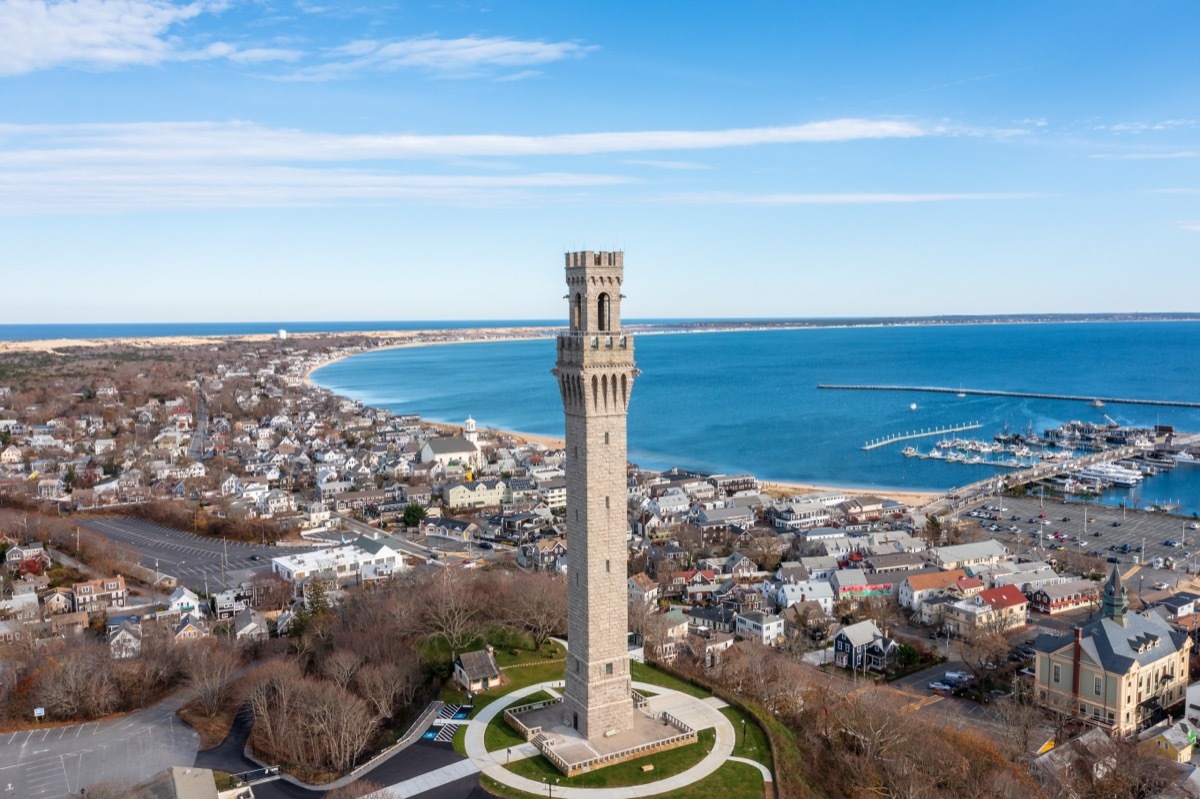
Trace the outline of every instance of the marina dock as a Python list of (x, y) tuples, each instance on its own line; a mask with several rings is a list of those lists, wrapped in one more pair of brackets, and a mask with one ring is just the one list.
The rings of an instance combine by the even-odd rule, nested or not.
[(932, 436), (936, 436), (977, 429), (983, 426), (979, 421), (967, 423), (940, 428), (897, 434), (867, 442), (861, 449), (866, 451), (902, 441)]
[(923, 386), (818, 384), (818, 389), (833, 390), (919, 392), (1022, 398), (1028, 398), (1073, 401), (1092, 403), (1142, 405), (1189, 408), (1200, 408), (1200, 401), (1165, 400), (1095, 396), (1085, 396), (1049, 393)]

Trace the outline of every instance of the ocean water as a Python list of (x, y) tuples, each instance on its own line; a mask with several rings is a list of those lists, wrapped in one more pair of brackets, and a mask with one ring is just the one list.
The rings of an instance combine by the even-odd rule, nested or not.
[[(1128, 322), (826, 328), (714, 333), (641, 335), (635, 339), (635, 356), (643, 374), (635, 383), (629, 411), (629, 459), (647, 468), (690, 467), (724, 472), (750, 471), (762, 478), (852, 487), (943, 490), (997, 474), (999, 468), (906, 458), (899, 453), (909, 442), (925, 452), (938, 440), (931, 437), (863, 452), (864, 442), (892, 434), (978, 421), (984, 427), (960, 435), (987, 440), (1004, 429), (1038, 431), (1071, 420), (1104, 422), (1104, 414), (1124, 425), (1174, 424), (1177, 430), (1200, 432), (1200, 409), (1111, 404), (1099, 410), (1084, 402), (900, 392), (818, 391), (819, 383), (919, 385), (1189, 401), (1200, 400), (1194, 369), (1200, 361), (1200, 322)], [(460, 423), (470, 414), (482, 426), (561, 436), (564, 432), (561, 404), (553, 377), (553, 340), (448, 345), (373, 351), (330, 364), (314, 372), (313, 381), (338, 393), (398, 412), (418, 412), (426, 419)], [(1200, 466), (1181, 466), (1171, 474), (1148, 479), (1135, 490), (1109, 494), (1109, 500), (1146, 504), (1174, 498), (1185, 512), (1200, 511)]]

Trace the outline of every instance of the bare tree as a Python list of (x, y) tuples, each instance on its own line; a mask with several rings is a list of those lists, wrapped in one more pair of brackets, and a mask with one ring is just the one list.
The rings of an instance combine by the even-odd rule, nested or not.
[(426, 633), (429, 637), (441, 637), (449, 646), (451, 661), (455, 660), (459, 651), (477, 634), (479, 606), (464, 587), (453, 580), (449, 569), (444, 569), (427, 584), (423, 597), (424, 609), (422, 616)]
[(45, 707), (50, 717), (61, 719), (92, 718), (113, 712), (119, 700), (113, 662), (105, 645), (85, 641), (68, 648), (38, 673), (35, 694), (40, 705)]
[(566, 589), (564, 581), (559, 577), (542, 573), (527, 575), (512, 598), (511, 607), (511, 619), (514, 624), (528, 632), (533, 640), (535, 650), (539, 651), (551, 636), (564, 630), (566, 623)]
[(186, 674), (188, 682), (195, 692), (202, 711), (209, 717), (216, 713), (225, 697), (230, 678), (238, 667), (240, 660), (238, 653), (217, 639), (199, 641), (189, 646), (189, 652), (186, 661)]
[(1010, 759), (1020, 761), (1028, 758), (1036, 742), (1037, 732), (1045, 723), (1045, 718), (1043, 713), (1037, 706), (1021, 701), (1016, 697), (997, 702), (993, 708), (993, 713), (1003, 731), (1004, 739), (1008, 745)]
[(329, 654), (321, 661), (321, 674), (332, 680), (341, 688), (346, 688), (362, 666), (363, 660), (357, 653), (346, 649), (338, 649)]

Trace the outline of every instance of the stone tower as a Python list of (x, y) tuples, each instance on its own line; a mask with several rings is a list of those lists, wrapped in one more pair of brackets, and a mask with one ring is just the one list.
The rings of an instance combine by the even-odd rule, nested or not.
[(569, 308), (569, 331), (558, 337), (555, 373), (563, 400), (566, 430), (568, 627), (569, 643), (563, 706), (565, 722), (591, 740), (632, 727), (633, 715), (627, 637), (626, 562), (626, 410), (635, 375), (632, 338), (621, 331), (620, 311), (623, 252), (568, 252), (565, 257)]

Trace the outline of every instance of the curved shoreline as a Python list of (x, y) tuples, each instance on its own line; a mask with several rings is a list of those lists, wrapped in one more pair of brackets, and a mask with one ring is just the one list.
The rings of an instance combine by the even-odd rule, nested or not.
[[(759, 481), (763, 493), (775, 492), (783, 496), (816, 493), (841, 492), (854, 496), (880, 495), (915, 506), (924, 506), (944, 497), (953, 487), (944, 490), (858, 486), (840, 486), (821, 482), (815, 483), (762, 477)], [(339, 354), (311, 367), (303, 377), (307, 385), (329, 391), (337, 396), (343, 396), (356, 402), (361, 400), (335, 391), (332, 387), (321, 384), (313, 378), (315, 372), (333, 363), (356, 356), (379, 351), (454, 344), (483, 343), (523, 340), (535, 340), (551, 338), (547, 335), (514, 335), (509, 337), (490, 337), (449, 341), (418, 341), (384, 345), (358, 351)], [(547, 434), (494, 428), (496, 435), (542, 446), (552, 450), (566, 448), (564, 438)], [(448, 420), (428, 419), (422, 415), (422, 422), (446, 428), (457, 429), (462, 424)], [(490, 329), (494, 331), (517, 332), (521, 328), (507, 329)], [(715, 331), (689, 331), (694, 332), (731, 332), (725, 330)]]

